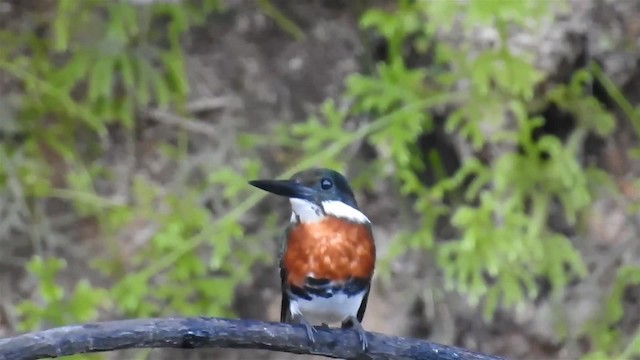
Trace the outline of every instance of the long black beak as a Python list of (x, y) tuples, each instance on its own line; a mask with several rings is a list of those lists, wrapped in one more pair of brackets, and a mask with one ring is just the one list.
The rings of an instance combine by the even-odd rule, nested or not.
[(290, 198), (302, 199), (312, 201), (317, 196), (317, 191), (297, 182), (290, 180), (254, 180), (249, 182), (249, 184), (271, 193)]

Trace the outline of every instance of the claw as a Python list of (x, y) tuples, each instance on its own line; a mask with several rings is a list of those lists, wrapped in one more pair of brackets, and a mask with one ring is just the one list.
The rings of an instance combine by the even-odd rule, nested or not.
[(299, 315), (295, 320), (305, 328), (307, 335), (307, 337), (311, 345), (315, 345), (315, 338), (314, 334), (318, 331), (303, 317)]
[(311, 345), (315, 344), (315, 338), (314, 333), (318, 332), (317, 331), (316, 329), (309, 324), (307, 323), (305, 323), (301, 324), (305, 327), (307, 334), (308, 340), (310, 341)]
[(362, 347), (362, 352), (366, 352), (368, 346), (368, 342), (365, 331), (361, 324), (356, 317), (352, 316), (344, 320), (342, 324), (342, 328), (350, 328), (356, 331)]
[(362, 346), (362, 351), (365, 352), (367, 351), (368, 345), (368, 341), (364, 330), (362, 327), (358, 329), (356, 329), (358, 336)]

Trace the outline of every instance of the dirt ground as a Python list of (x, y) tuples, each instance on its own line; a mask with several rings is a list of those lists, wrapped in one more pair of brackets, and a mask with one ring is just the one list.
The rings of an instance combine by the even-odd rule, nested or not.
[[(209, 25), (192, 33), (187, 39), (188, 71), (191, 90), (190, 104), (196, 108), (200, 103), (212, 110), (197, 115), (211, 135), (193, 135), (191, 153), (194, 158), (208, 157), (210, 162), (229, 163), (237, 160), (233, 144), (225, 140), (242, 131), (265, 132), (277, 123), (302, 121), (327, 97), (340, 97), (344, 79), (350, 74), (367, 70), (365, 58), (375, 57), (376, 48), (365, 46), (364, 35), (357, 29), (357, 4), (344, 1), (314, 1), (301, 2), (273, 1), (275, 5), (294, 21), (305, 34), (304, 40), (296, 40), (276, 25), (249, 1), (226, 1), (227, 12), (212, 18)], [(492, 323), (483, 322), (479, 311), (458, 294), (445, 291), (428, 254), (416, 253), (404, 255), (393, 264), (393, 281), (388, 284), (376, 279), (364, 323), (368, 330), (382, 333), (425, 338), (433, 341), (460, 346), (513, 359), (575, 359), (587, 349), (580, 341), (566, 342), (559, 339), (554, 330), (559, 315), (568, 322), (568, 331), (577, 331), (600, 307), (617, 268), (621, 265), (640, 262), (640, 219), (628, 217), (618, 201), (604, 193), (594, 202), (581, 236), (572, 230), (572, 239), (589, 263), (590, 276), (573, 285), (560, 300), (544, 296), (516, 311), (500, 311)], [(574, 15), (555, 21), (556, 30), (519, 40), (526, 45), (540, 47), (540, 66), (548, 68), (558, 79), (565, 78), (581, 55), (581, 42), (574, 39), (592, 30), (591, 55), (601, 60), (605, 69), (623, 89), (624, 95), (637, 105), (640, 98), (640, 82), (634, 81), (640, 74), (640, 55), (624, 47), (620, 38), (636, 39), (636, 52), (640, 44), (640, 0), (618, 3), (594, 1), (572, 2), (578, 9)], [(26, 276), (22, 265), (39, 244), (18, 242), (22, 245), (4, 248), (0, 268), (0, 336), (13, 334), (16, 320), (9, 306), (28, 293), (33, 281)], [(278, 320), (280, 303), (276, 265), (254, 269), (254, 282), (238, 288), (234, 307), (240, 317), (270, 320)], [(51, 237), (53, 252), (68, 258), (70, 273), (83, 274), (82, 259), (97, 249), (90, 240), (96, 233), (91, 221), (64, 224), (63, 217), (71, 211), (64, 203), (50, 204), (60, 216), (60, 223)], [(640, 174), (640, 164), (624, 156), (624, 150), (639, 142), (619, 115), (619, 130), (612, 138), (601, 141), (592, 155), (595, 162), (613, 174), (622, 188)], [(390, 240), (401, 225), (396, 218), (393, 195), (389, 192), (359, 199), (374, 225), (379, 254), (383, 258)], [(152, 350), (149, 359), (205, 359), (277, 359), (314, 358), (257, 351), (204, 351)], [(156, 118), (145, 119), (146, 127), (139, 139), (136, 164), (151, 164), (158, 161), (153, 147), (155, 142), (172, 136), (176, 124)], [(290, 165), (288, 158), (268, 153), (264, 160), (273, 166), (273, 175)], [(104, 156), (106, 162), (127, 153), (126, 144), (118, 142), (116, 132), (112, 146)], [(19, 199), (0, 197), (0, 212), (23, 211)], [(624, 306), (634, 310), (640, 305), (640, 289), (629, 289)], [(624, 331), (633, 332), (640, 322), (640, 314), (633, 310), (623, 323)], [(27, 234), (0, 228), (0, 238), (27, 239)], [(54, 245), (64, 237), (78, 245), (72, 252)], [(133, 352), (122, 351), (108, 355), (113, 359), (131, 359)], [(171, 170), (161, 164), (153, 176), (165, 176)], [(615, 39), (606, 46), (598, 41), (605, 33)], [(261, 204), (261, 209), (279, 211), (275, 204)], [(629, 201), (640, 201), (638, 194), (628, 193)], [(133, 169), (149, 175), (149, 167)], [(255, 306), (256, 299), (267, 306)]]

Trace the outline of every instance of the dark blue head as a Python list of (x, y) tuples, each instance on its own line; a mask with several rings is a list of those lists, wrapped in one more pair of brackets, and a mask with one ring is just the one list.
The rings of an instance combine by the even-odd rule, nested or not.
[(369, 219), (359, 210), (353, 193), (345, 177), (336, 171), (328, 169), (310, 169), (297, 173), (288, 180), (257, 180), (248, 182), (252, 185), (269, 192), (289, 198), (292, 208), (292, 222), (302, 223), (320, 221), (327, 216), (331, 216), (357, 223), (370, 223)]
[(256, 180), (248, 182), (252, 185), (266, 191), (289, 198), (305, 200), (318, 205), (325, 201), (339, 201), (357, 209), (357, 202), (348, 182), (344, 176), (338, 172), (330, 169), (320, 168), (315, 168), (296, 173), (288, 180)]

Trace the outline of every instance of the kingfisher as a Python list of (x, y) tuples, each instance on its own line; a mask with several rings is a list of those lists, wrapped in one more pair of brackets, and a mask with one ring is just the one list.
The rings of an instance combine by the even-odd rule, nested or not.
[(304, 325), (310, 343), (315, 343), (314, 335), (317, 331), (312, 324), (328, 327), (328, 323), (340, 323), (342, 328), (356, 330), (364, 353), (368, 345), (362, 322), (366, 308), (375, 266), (376, 250), (370, 221), (359, 209), (353, 192), (346, 178), (337, 171), (321, 168), (314, 168), (294, 174), (289, 180), (255, 180), (248, 183), (273, 194), (289, 198), (292, 212), (279, 257), (279, 261), (282, 297), (280, 321)]

